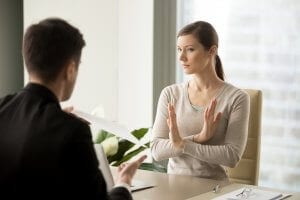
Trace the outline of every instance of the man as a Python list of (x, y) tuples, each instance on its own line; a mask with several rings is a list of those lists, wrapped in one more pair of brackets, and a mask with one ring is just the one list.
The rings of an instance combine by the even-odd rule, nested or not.
[(93, 146), (90, 129), (88, 125), (75, 116), (63, 111), (60, 106), (59, 102), (69, 99), (72, 93), (76, 80), (82, 49), (85, 45), (82, 34), (77, 29), (61, 19), (51, 18), (30, 26), (25, 33), (23, 44), (23, 55), (29, 76), (30, 82), (27, 86), (17, 93), (0, 99), (0, 190), (2, 195), (8, 195), (9, 199), (19, 198), (34, 199), (132, 199), (128, 187), (137, 168), (145, 158), (145, 155), (135, 161), (122, 166), (118, 170), (117, 186), (108, 194), (106, 190), (106, 184), (101, 172), (98, 167), (98, 163)]

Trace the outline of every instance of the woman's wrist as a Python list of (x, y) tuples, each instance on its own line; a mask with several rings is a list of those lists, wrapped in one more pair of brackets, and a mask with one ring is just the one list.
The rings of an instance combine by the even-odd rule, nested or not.
[(201, 144), (199, 143), (202, 143), (206, 141), (204, 137), (203, 136), (202, 132), (200, 133), (199, 133), (195, 135), (193, 135), (193, 142)]
[(173, 142), (173, 144), (176, 149), (180, 149), (180, 150), (184, 148), (185, 144), (185, 140), (181, 140), (177, 142)]

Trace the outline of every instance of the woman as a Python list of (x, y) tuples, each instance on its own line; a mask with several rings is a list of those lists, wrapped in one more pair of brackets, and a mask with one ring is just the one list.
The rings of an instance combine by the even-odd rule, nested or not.
[(168, 173), (175, 174), (191, 175), (205, 178), (218, 179), (227, 179), (226, 171), (223, 166), (231, 167), (235, 167), (240, 160), (246, 144), (247, 136), (249, 113), (249, 96), (243, 91), (224, 81), (224, 75), (221, 62), (218, 53), (218, 37), (216, 32), (212, 25), (203, 21), (198, 21), (185, 26), (178, 34), (177, 39), (178, 57), (185, 73), (193, 76), (189, 81), (179, 84), (174, 84), (163, 89), (160, 96), (158, 104), (156, 117), (153, 128), (153, 137), (151, 145), (151, 153), (155, 160), (160, 160), (169, 159), (168, 166)]

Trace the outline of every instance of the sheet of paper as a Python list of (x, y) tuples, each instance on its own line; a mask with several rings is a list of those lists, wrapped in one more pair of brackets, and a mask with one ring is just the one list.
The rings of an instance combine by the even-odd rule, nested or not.
[(279, 192), (267, 191), (254, 188), (251, 188), (249, 191), (249, 188), (241, 188), (231, 192), (227, 193), (221, 196), (215, 198), (212, 200), (239, 200), (243, 199), (252, 200), (278, 200), (282, 198), (283, 196), (283, 194)]
[(143, 145), (150, 141), (146, 141), (142, 140), (140, 141), (132, 135), (130, 131), (125, 126), (120, 124), (116, 122), (110, 121), (106, 119), (101, 117), (97, 117), (88, 113), (82, 111), (76, 110), (75, 110), (71, 112), (76, 115), (81, 118), (82, 118), (98, 128), (109, 132), (114, 134), (119, 137), (127, 140), (139, 146), (145, 146)]

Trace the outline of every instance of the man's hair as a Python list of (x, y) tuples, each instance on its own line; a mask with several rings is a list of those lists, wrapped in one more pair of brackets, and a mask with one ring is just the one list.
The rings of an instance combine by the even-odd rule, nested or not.
[(48, 18), (30, 26), (27, 30), (24, 36), (23, 43), (23, 55), (28, 72), (36, 75), (44, 81), (48, 82), (56, 79), (58, 75), (66, 64), (73, 58), (76, 63), (76, 67), (79, 64), (81, 55), (82, 48), (86, 45), (82, 35), (79, 30), (71, 25), (67, 22), (61, 19), (55, 18)]

